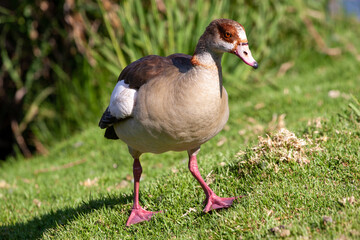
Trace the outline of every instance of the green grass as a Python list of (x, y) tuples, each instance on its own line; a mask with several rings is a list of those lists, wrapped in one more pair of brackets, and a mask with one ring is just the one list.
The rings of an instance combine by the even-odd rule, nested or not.
[[(230, 119), (224, 131), (203, 146), (198, 158), (202, 177), (206, 177), (214, 191), (221, 196), (246, 195), (229, 209), (206, 214), (202, 213), (204, 195), (201, 188), (187, 169), (187, 154), (171, 152), (159, 155), (147, 154), (142, 156), (143, 176), (140, 187), (140, 202), (153, 211), (164, 210), (163, 214), (157, 214), (151, 221), (126, 228), (125, 223), (132, 205), (132, 161), (123, 142), (103, 139), (103, 132), (96, 127), (96, 119), (90, 125), (94, 125), (77, 135), (55, 145), (46, 156), (39, 156), (29, 160), (11, 159), (0, 166), (0, 238), (9, 239), (117, 239), (172, 239), (256, 239), (281, 237), (284, 232), (273, 233), (270, 229), (281, 226), (290, 231), (288, 238), (336, 239), (342, 237), (355, 239), (360, 237), (360, 156), (360, 129), (357, 111), (360, 107), (350, 95), (359, 99), (360, 86), (358, 64), (352, 54), (345, 54), (332, 58), (316, 52), (310, 56), (305, 53), (296, 58), (294, 67), (281, 77), (267, 78), (265, 73), (251, 70), (232, 55), (232, 61), (237, 61), (241, 70), (250, 77), (248, 82), (237, 82), (224, 72), (225, 85), (230, 95)], [(303, 139), (305, 134), (312, 139), (327, 137), (327, 141), (317, 141), (323, 150), (307, 155), (311, 162), (306, 165), (290, 162), (281, 162), (275, 157), (261, 159), (262, 164), (250, 164), (248, 159), (257, 143), (257, 135), (265, 136), (266, 132), (274, 129), (273, 116), (287, 114), (284, 121), (287, 128)], [(338, 90), (341, 94), (335, 98), (328, 97), (331, 90)], [(83, 184), (87, 179), (95, 180), (95, 184), (87, 187)], [(344, 198), (355, 197), (355, 203), (342, 202)], [(331, 217), (332, 223), (324, 223), (323, 216)], [(321, 127), (312, 122), (317, 118), (321, 118)], [(269, 166), (277, 163), (277, 170)], [(240, 151), (245, 151), (244, 155), (236, 155)]]

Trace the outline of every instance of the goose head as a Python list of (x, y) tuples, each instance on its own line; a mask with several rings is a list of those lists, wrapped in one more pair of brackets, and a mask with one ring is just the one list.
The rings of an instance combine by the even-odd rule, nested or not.
[(228, 19), (218, 19), (213, 21), (212, 21), (206, 29), (199, 41), (200, 49), (202, 48), (206, 51), (208, 51), (216, 55), (221, 55), (226, 52), (234, 54), (244, 61), (243, 62), (252, 67), (256, 69), (258, 66), (258, 64), (252, 56), (251, 52), (249, 48), (248, 42), (244, 27), (236, 21)]

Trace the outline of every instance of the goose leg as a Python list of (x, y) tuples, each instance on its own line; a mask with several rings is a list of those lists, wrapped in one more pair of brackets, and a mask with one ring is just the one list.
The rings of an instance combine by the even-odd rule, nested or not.
[(149, 221), (154, 214), (159, 213), (157, 212), (153, 212), (144, 210), (140, 205), (139, 202), (139, 183), (142, 171), (142, 168), (140, 162), (138, 158), (134, 158), (133, 170), (134, 180), (134, 201), (132, 210), (130, 215), (127, 221), (126, 226), (128, 226), (144, 221)]
[(206, 205), (203, 211), (208, 212), (212, 210), (226, 208), (230, 207), (235, 199), (240, 198), (241, 198), (241, 196), (237, 197), (223, 198), (217, 196), (212, 190), (205, 182), (201, 176), (199, 171), (198, 168), (196, 154), (199, 151), (195, 151), (197, 152), (191, 154), (191, 152), (189, 152), (189, 169), (192, 174), (197, 180), (200, 184), (205, 193), (206, 197), (205, 201)]

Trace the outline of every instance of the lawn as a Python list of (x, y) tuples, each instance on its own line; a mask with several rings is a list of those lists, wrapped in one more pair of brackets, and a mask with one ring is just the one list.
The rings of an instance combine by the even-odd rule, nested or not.
[[(200, 171), (207, 182), (220, 197), (243, 195), (231, 208), (206, 214), (202, 212), (204, 196), (203, 191), (187, 169), (187, 154), (171, 152), (159, 155), (144, 154), (142, 158), (143, 172), (140, 188), (140, 202), (152, 211), (164, 210), (150, 221), (127, 227), (125, 223), (132, 205), (132, 160), (124, 143), (103, 139), (103, 131), (97, 128), (97, 118), (88, 124), (86, 130), (54, 145), (47, 156), (38, 156), (31, 159), (11, 159), (1, 164), (0, 181), (0, 239), (162, 239), (248, 239), (275, 238), (360, 239), (360, 113), (359, 109), (360, 73), (355, 55), (345, 53), (334, 58), (318, 52), (303, 54), (293, 61), (293, 67), (270, 78), (246, 66), (232, 56), (232, 61), (238, 61), (240, 70), (249, 77), (247, 82), (237, 81), (224, 71), (224, 86), (228, 89), (230, 105), (230, 119), (223, 131), (203, 146), (198, 158)], [(294, 133), (292, 142), (286, 142), (286, 136), (281, 137), (279, 131), (283, 127)], [(252, 52), (256, 57), (256, 48)]]

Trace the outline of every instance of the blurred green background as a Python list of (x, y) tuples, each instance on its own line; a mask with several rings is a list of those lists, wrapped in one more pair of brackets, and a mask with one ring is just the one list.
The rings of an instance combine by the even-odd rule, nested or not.
[[(178, 1), (152, 0), (148, 1), (132, 0), (119, 1), (101, 0), (76, 0), (54, 1), (41, 0), (25, 1), (1, 1), (0, 8), (0, 59), (1, 63), (0, 82), (0, 159), (5, 159), (10, 155), (30, 157), (35, 153), (46, 154), (53, 143), (65, 139), (87, 127), (96, 125), (109, 99), (110, 94), (120, 72), (127, 64), (145, 55), (154, 54), (165, 56), (177, 52), (192, 54), (198, 39), (211, 20), (218, 18), (228, 18), (236, 20), (246, 27), (250, 47), (260, 67), (255, 73), (229, 55), (224, 55), (223, 61), (224, 77), (230, 98), (239, 95), (231, 92), (239, 92), (245, 96), (254, 83), (276, 87), (276, 78), (290, 71), (306, 71), (301, 64), (294, 64), (294, 59), (302, 59), (315, 65), (319, 58), (335, 58), (345, 54), (351, 54), (358, 60), (353, 63), (359, 65), (360, 33), (358, 18), (343, 13), (344, 1), (312, 0), (306, 1), (298, 0), (246, 1), (186, 0)], [(313, 57), (313, 52), (320, 53)]]

